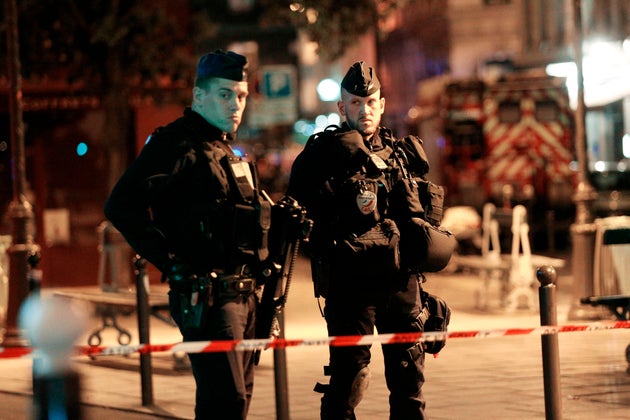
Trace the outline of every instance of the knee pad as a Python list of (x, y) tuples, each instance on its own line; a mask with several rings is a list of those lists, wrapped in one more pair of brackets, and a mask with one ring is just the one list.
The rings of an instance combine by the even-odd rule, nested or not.
[(369, 369), (366, 365), (365, 367), (358, 371), (351, 385), (350, 393), (348, 399), (348, 403), (352, 408), (356, 408), (362, 399), (367, 389), (370, 380), (371, 374)]

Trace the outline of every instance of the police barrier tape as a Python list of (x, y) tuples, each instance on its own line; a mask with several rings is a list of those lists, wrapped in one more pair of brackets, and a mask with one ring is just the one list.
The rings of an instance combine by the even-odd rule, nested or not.
[[(422, 341), (439, 341), (456, 338), (489, 338), (532, 334), (547, 335), (570, 332), (592, 331), (630, 328), (630, 321), (611, 321), (577, 325), (547, 326), (532, 328), (519, 328), (442, 332), (416, 332), (370, 335), (338, 336), (309, 339), (285, 339), (279, 338), (236, 340), (222, 340), (183, 342), (171, 344), (149, 344), (127, 345), (107, 347), (101, 346), (77, 346), (76, 350), (79, 355), (96, 356), (127, 355), (137, 353), (171, 352), (200, 353), (251, 350), (279, 349), (290, 347), (327, 345), (340, 347), (361, 345), (407, 343)], [(0, 358), (13, 358), (29, 356), (36, 351), (28, 347), (9, 347), (0, 349)]]

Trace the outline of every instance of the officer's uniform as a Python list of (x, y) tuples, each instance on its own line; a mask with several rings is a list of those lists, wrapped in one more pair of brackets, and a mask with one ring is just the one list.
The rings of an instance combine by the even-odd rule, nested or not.
[[(298, 200), (307, 210), (314, 223), (309, 243), (304, 246), (310, 257), (313, 275), (317, 292), (326, 298), (324, 313), (329, 336), (358, 335), (372, 335), (376, 327), (379, 333), (416, 332), (420, 330), (418, 319), (422, 309), (420, 275), (409, 271), (404, 266), (393, 276), (370, 277), (371, 266), (367, 271), (337, 256), (336, 251), (340, 242), (340, 233), (348, 223), (340, 216), (347, 201), (353, 202), (355, 197), (343, 197), (343, 181), (357, 172), (367, 171), (354, 166), (357, 160), (348, 149), (340, 146), (342, 133), (353, 132), (344, 122), (339, 129), (328, 130), (312, 137), (294, 163), (287, 194)], [(370, 345), (330, 347), (330, 384), (316, 386), (323, 394), (321, 409), (321, 419), (355, 419), (354, 410), (369, 379)], [(383, 345), (386, 381), (390, 392), (391, 419), (423, 419), (425, 404), (421, 390), (424, 380), (424, 351), (421, 343)], [(376, 154), (388, 165), (386, 178), (379, 178), (378, 209), (380, 220), (385, 216), (397, 218), (387, 206), (387, 195), (400, 173), (391, 155), (394, 139), (389, 129), (381, 128), (365, 146), (370, 154)], [(367, 72), (353, 72), (356, 68), (352, 67), (345, 79), (361, 86), (374, 82)], [(385, 261), (374, 261), (376, 270)], [(366, 159), (358, 159), (364, 166)]]
[[(263, 239), (267, 228), (260, 223), (262, 200), (258, 195), (254, 167), (238, 158), (227, 143), (228, 135), (207, 122), (201, 115), (187, 108), (182, 117), (156, 130), (137, 158), (125, 172), (113, 190), (105, 206), (105, 215), (123, 235), (136, 252), (160, 269), (171, 286), (169, 293), (171, 315), (180, 328), (184, 341), (237, 340), (254, 338), (257, 299), (254, 273), (264, 251)], [(252, 393), (254, 374), (254, 355), (252, 351), (189, 354), (197, 386), (196, 397), (196, 418), (242, 419), (246, 417)]]

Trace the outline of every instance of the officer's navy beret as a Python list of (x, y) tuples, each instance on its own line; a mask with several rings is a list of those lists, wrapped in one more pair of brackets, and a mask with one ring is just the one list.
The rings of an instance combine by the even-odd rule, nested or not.
[(341, 82), (341, 86), (348, 92), (357, 96), (366, 97), (374, 93), (380, 89), (380, 83), (373, 68), (365, 65), (364, 61), (359, 61), (352, 65)]
[(222, 50), (216, 50), (216, 51), (206, 54), (200, 58), (197, 68), (197, 79), (203, 79), (213, 77), (223, 78), (235, 81), (247, 81), (247, 67), (248, 65), (246, 57), (231, 51), (226, 52)]

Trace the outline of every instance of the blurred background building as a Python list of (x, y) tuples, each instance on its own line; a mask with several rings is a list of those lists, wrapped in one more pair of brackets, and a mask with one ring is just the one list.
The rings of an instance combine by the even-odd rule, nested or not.
[[(535, 247), (567, 246), (569, 225), (574, 212), (571, 196), (575, 181), (575, 153), (572, 134), (575, 105), (575, 71), (573, 47), (573, 0), (389, 0), (318, 1), (224, 0), (182, 2), (131, 0), (121, 2), (118, 10), (102, 2), (76, 1), (61, 9), (55, 2), (18, 2), (22, 68), (28, 198), (35, 211), (35, 241), (42, 246), (43, 286), (95, 285), (100, 256), (98, 227), (103, 220), (103, 202), (120, 173), (138, 152), (154, 128), (177, 117), (188, 103), (196, 58), (204, 52), (220, 48), (236, 50), (249, 58), (253, 75), (246, 117), (236, 144), (237, 149), (256, 158), (266, 190), (275, 198), (283, 194), (292, 161), (310, 134), (340, 121), (337, 111), (338, 84), (351, 63), (361, 59), (378, 68), (387, 105), (383, 124), (393, 128), (398, 135), (420, 134), (432, 163), (431, 178), (448, 188), (449, 205), (468, 205), (480, 209), (485, 201), (529, 205), (541, 235)], [(630, 3), (620, 0), (582, 0), (588, 165), (590, 179), (600, 195), (595, 205), (598, 215), (629, 213), (630, 160)], [(0, 61), (0, 234), (11, 233), (6, 210), (12, 195), (6, 59)], [(546, 228), (551, 220), (559, 229), (558, 240), (550, 242)]]

